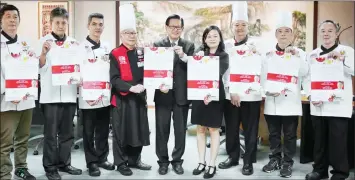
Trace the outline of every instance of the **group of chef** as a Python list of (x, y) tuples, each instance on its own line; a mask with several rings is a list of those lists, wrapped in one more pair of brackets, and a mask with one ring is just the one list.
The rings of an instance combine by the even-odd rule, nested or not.
[[(111, 97), (104, 96), (94, 101), (85, 101), (81, 94), (82, 83), (57, 86), (52, 85), (52, 61), (54, 57), (50, 50), (56, 46), (79, 41), (67, 35), (69, 13), (63, 8), (58, 7), (52, 10), (50, 16), (52, 32), (39, 39), (38, 46), (34, 46), (17, 34), (20, 23), (20, 10), (9, 3), (0, 9), (1, 27), (1, 158), (0, 179), (11, 179), (13, 167), (10, 157), (11, 148), (14, 148), (15, 169), (14, 174), (19, 178), (30, 180), (36, 179), (29, 171), (27, 164), (28, 141), (35, 102), (32, 98), (15, 101), (5, 101), (7, 84), (5, 59), (15, 60), (24, 56), (37, 59), (39, 64), (40, 84), (40, 95), (39, 100), (44, 117), (44, 139), (42, 163), (48, 179), (61, 179), (58, 171), (76, 175), (82, 174), (82, 170), (71, 166), (71, 148), (74, 140), (73, 123), (77, 105), (77, 93), (79, 106), (82, 112), (84, 149), (87, 168), (90, 176), (101, 176), (100, 168), (119, 171), (122, 175), (129, 176), (133, 174), (131, 168), (143, 170), (151, 170), (151, 166), (142, 162), (141, 157), (142, 147), (150, 145), (150, 134), (148, 122), (146, 92), (143, 81), (144, 71), (144, 55), (141, 50), (137, 50), (137, 38), (136, 21), (133, 4), (123, 2), (119, 8), (120, 18), (120, 39), (122, 44), (114, 49), (100, 38), (105, 26), (103, 14), (93, 13), (89, 15), (87, 25), (89, 34), (80, 44), (85, 50), (83, 61), (90, 61), (79, 68), (82, 73), (109, 73), (109, 80), (111, 88)], [(228, 158), (218, 165), (219, 169), (226, 169), (239, 165), (240, 148), (239, 135), (239, 128), (242, 123), (245, 139), (242, 174), (251, 176), (254, 172), (253, 165), (256, 161), (258, 128), (261, 104), (264, 100), (264, 114), (269, 130), (270, 149), (269, 162), (261, 170), (267, 173), (279, 171), (281, 177), (291, 177), (296, 149), (298, 117), (302, 116), (301, 87), (310, 102), (312, 122), (315, 136), (313, 171), (306, 175), (307, 180), (316, 180), (328, 178), (328, 168), (332, 165), (332, 179), (346, 179), (349, 175), (347, 151), (347, 126), (352, 114), (352, 76), (354, 76), (354, 49), (348, 46), (338, 44), (337, 39), (339, 31), (338, 25), (332, 19), (321, 22), (318, 27), (319, 35), (322, 45), (311, 52), (307, 53), (292, 44), (293, 37), (292, 14), (284, 12), (278, 13), (275, 34), (278, 43), (268, 49), (260, 49), (259, 42), (253, 42), (248, 35), (248, 9), (247, 2), (237, 1), (232, 4), (232, 14), (231, 29), (235, 38), (224, 41), (225, 51), (233, 47), (258, 51), (261, 55), (254, 54), (252, 58), (262, 58), (261, 88), (267, 80), (268, 68), (272, 66), (279, 54), (291, 53), (294, 60), (299, 61), (297, 81), (298, 91), (291, 94), (287, 93), (270, 92), (264, 89), (259, 94), (253, 93), (242, 95), (229, 92), (229, 81), (224, 82), (225, 99), (221, 99), (226, 129), (226, 147)], [(182, 157), (185, 151), (186, 127), (190, 102), (187, 98), (187, 56), (191, 56), (200, 50), (195, 50), (194, 43), (180, 37), (184, 27), (184, 20), (178, 15), (170, 15), (165, 22), (167, 37), (153, 44), (157, 47), (173, 47), (175, 52), (173, 77), (174, 87), (169, 90), (162, 87), (156, 90), (154, 99), (156, 106), (156, 151), (158, 158), (159, 174), (163, 175), (168, 173), (169, 163), (176, 174), (184, 174)], [(344, 99), (338, 102), (328, 102), (312, 101), (310, 80), (312, 61), (319, 56), (327, 56), (343, 62), (344, 70)], [(171, 121), (173, 121), (175, 137), (175, 145), (170, 162), (167, 148)], [(109, 146), (109, 123), (113, 126), (113, 163), (108, 162)], [(97, 66), (94, 72), (83, 71), (94, 62), (103, 61), (111, 60), (106, 66)], [(195, 170), (201, 173), (207, 165), (216, 170), (215, 165), (198, 162), (198, 166)], [(212, 178), (215, 173), (206, 170), (204, 178)], [(209, 32), (218, 32), (218, 27), (214, 26)], [(206, 127), (212, 134), (215, 127)], [(209, 38), (208, 34), (203, 39)]]

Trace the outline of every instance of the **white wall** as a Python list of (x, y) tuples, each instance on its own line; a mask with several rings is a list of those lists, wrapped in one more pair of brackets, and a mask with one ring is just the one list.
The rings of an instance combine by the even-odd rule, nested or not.
[(105, 16), (104, 17), (105, 28), (101, 38), (103, 41), (107, 41), (112, 45), (110, 46), (115, 47), (116, 43), (116, 25), (115, 20), (116, 18), (115, 1), (75, 1), (74, 4), (75, 8), (74, 10), (75, 18), (74, 16), (75, 26), (75, 38), (79, 40), (81, 40), (85, 39), (88, 34), (87, 26), (89, 14), (94, 13), (101, 13)]
[[(103, 34), (102, 39), (111, 43), (114, 48), (116, 39), (115, 12), (115, 1), (81, 1), (77, 2), (73, 1), (69, 1), (69, 35), (75, 38), (80, 41), (84, 39), (87, 35), (87, 19), (89, 14), (94, 12), (98, 12), (104, 14), (105, 18), (105, 30)], [(1, 1), (4, 3), (12, 4), (16, 6), (20, 11), (21, 21), (18, 34), (23, 37), (27, 39), (31, 44), (35, 43), (38, 39), (38, 1)]]
[[(354, 4), (355, 2), (350, 2), (352, 1), (347, 2), (341, 1), (343, 2), (319, 2), (318, 7), (318, 23), (320, 23), (325, 20), (329, 19), (334, 21), (340, 24), (342, 27), (341, 29), (345, 28), (349, 26), (353, 26), (352, 28), (345, 31), (341, 34), (340, 38), (341, 44), (347, 45), (352, 47), (354, 48), (354, 16)], [(321, 38), (317, 37), (318, 41), (318, 46), (322, 45), (321, 44)]]

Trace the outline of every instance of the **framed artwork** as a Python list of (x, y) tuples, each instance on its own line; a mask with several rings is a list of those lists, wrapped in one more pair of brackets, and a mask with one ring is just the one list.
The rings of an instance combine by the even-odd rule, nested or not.
[[(229, 39), (234, 37), (230, 29), (231, 15), (232, 5), (233, 1), (186, 1), (182, 2), (176, 1), (132, 1), (136, 12), (138, 37), (140, 45), (149, 44), (166, 36), (165, 27), (165, 19), (172, 14), (177, 14), (184, 18), (185, 26), (183, 31), (182, 38), (190, 40), (194, 42), (197, 47), (202, 43), (202, 35), (205, 28), (210, 25), (217, 25), (222, 30), (224, 40)], [(314, 2), (306, 1), (248, 1), (249, 31), (249, 37), (257, 41), (266, 42), (261, 44), (265, 45), (265, 48), (274, 47), (276, 43), (275, 31), (274, 27), (276, 26), (275, 18), (277, 10), (290, 11), (293, 15), (293, 27), (295, 34), (293, 41), (294, 45), (304, 50), (309, 51), (313, 49), (314, 6)]]
[[(38, 32), (38, 37), (40, 38), (48, 34), (52, 31), (50, 23), (50, 13), (54, 8), (59, 7), (65, 8), (69, 13), (69, 2), (60, 2), (54, 1), (56, 2), (38, 2), (38, 25), (39, 23)], [(69, 26), (67, 29), (66, 35), (69, 35)]]

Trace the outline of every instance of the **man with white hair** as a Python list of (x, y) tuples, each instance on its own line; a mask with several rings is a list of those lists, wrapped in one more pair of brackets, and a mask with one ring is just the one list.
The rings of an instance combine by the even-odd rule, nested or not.
[[(302, 50), (292, 45), (293, 34), (292, 23), (292, 12), (277, 12), (277, 23), (275, 33), (277, 40), (277, 44), (268, 51), (263, 62), (262, 81), (266, 96), (264, 108), (264, 113), (265, 119), (268, 125), (270, 146), (270, 150), (271, 152), (269, 156), (270, 160), (268, 164), (263, 167), (262, 171), (269, 173), (280, 169), (280, 177), (291, 177), (292, 175), (293, 158), (296, 152), (297, 130), (299, 116), (302, 116), (301, 92), (301, 83), (307, 75), (309, 69), (306, 59), (306, 53)], [(281, 145), (281, 134), (282, 130), (284, 137), (283, 149)], [(283, 64), (287, 68), (281, 68)], [(278, 89), (274, 89), (276, 85)], [(281, 80), (283, 83), (279, 83)]]
[(131, 167), (143, 170), (150, 170), (152, 167), (141, 162), (141, 153), (143, 146), (147, 146), (150, 145), (149, 134), (150, 136), (147, 112), (146, 91), (142, 84), (143, 84), (143, 68), (144, 58), (142, 54), (138, 52), (136, 47), (137, 39), (136, 22), (133, 4), (124, 4), (119, 7), (120, 19), (120, 37), (122, 44), (117, 48), (113, 49), (110, 55), (110, 79), (112, 86), (112, 96), (111, 100), (112, 110), (113, 140), (113, 146), (114, 164), (118, 166), (117, 170), (123, 175), (128, 176), (133, 174), (129, 167)]
[[(227, 160), (219, 164), (219, 169), (226, 169), (239, 164), (240, 149), (239, 130), (240, 122), (242, 122), (244, 133), (246, 150), (243, 159), (244, 164), (242, 170), (242, 175), (249, 175), (253, 174), (253, 167), (252, 163), (256, 163), (257, 138), (260, 113), (260, 109), (262, 97), (261, 93), (239, 94), (229, 94), (229, 88), (226, 89), (226, 97), (225, 110), (224, 114), (226, 127), (226, 149), (229, 156)], [(234, 39), (230, 39), (225, 42), (227, 50), (235, 46), (239, 49), (249, 49), (254, 52), (256, 51), (255, 45), (248, 38), (248, 9), (246, 1), (239, 1), (232, 4), (232, 16), (231, 29), (234, 35)], [(253, 55), (249, 57), (252, 60), (260, 61), (260, 67), (261, 65), (261, 56), (253, 53)], [(227, 82), (224, 84), (228, 87), (229, 77), (226, 76)], [(229, 72), (225, 74), (229, 76)]]

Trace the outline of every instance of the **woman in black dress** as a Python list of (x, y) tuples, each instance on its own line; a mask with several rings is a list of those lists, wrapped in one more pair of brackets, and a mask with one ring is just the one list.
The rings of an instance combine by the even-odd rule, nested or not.
[[(228, 67), (229, 57), (227, 53), (226, 53), (221, 31), (217, 26), (210, 26), (204, 31), (202, 40), (203, 44), (198, 50), (197, 53), (198, 55), (211, 56), (219, 56), (219, 61), (220, 66), (219, 71), (219, 97), (220, 101), (211, 101), (207, 99), (199, 101), (193, 101), (192, 104), (191, 123), (197, 125), (197, 141), (199, 157), (199, 164), (197, 168), (193, 172), (194, 175), (198, 175), (205, 171), (204, 178), (212, 178), (216, 172), (216, 168), (215, 163), (219, 148), (220, 142), (220, 137), (219, 130), (222, 122), (223, 114), (223, 101), (225, 98), (224, 83), (222, 82), (222, 78)], [(208, 128), (211, 139), (211, 149), (210, 160), (208, 164), (208, 168), (206, 169), (205, 155), (206, 149), (206, 137), (205, 133)]]

